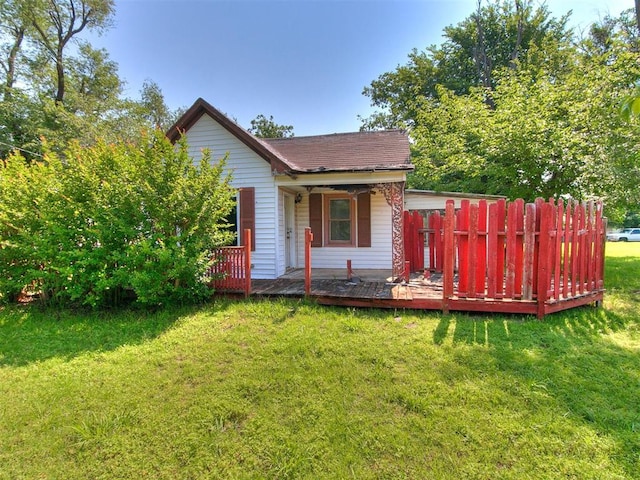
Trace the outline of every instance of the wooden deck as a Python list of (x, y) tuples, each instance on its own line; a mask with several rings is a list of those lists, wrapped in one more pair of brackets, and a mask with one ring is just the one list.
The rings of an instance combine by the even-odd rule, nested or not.
[[(360, 281), (356, 282), (343, 280), (319, 279), (311, 281), (311, 296), (317, 298), (326, 297), (350, 299), (383, 300), (413, 300), (410, 289), (407, 285), (399, 284), (392, 284), (381, 281)], [(252, 295), (263, 296), (273, 296), (298, 297), (305, 296), (305, 287), (304, 280), (299, 280), (284, 278), (273, 280), (252, 280)]]
[[(536, 300), (501, 298), (489, 298), (485, 295), (475, 298), (455, 296), (443, 299), (443, 279), (441, 274), (433, 274), (426, 278), (421, 275), (413, 275), (409, 283), (394, 283), (378, 280), (352, 281), (336, 278), (327, 278), (311, 280), (311, 297), (320, 304), (353, 307), (388, 308), (401, 308), (423, 310), (486, 312), (489, 307), (491, 312), (502, 313), (515, 313), (533, 315), (537, 315), (539, 306)], [(259, 297), (283, 297), (300, 298), (305, 297), (305, 287), (304, 280), (294, 277), (283, 277), (273, 280), (252, 280), (251, 295)], [(551, 313), (574, 307), (591, 304), (597, 304), (603, 300), (604, 290), (596, 292), (589, 292), (577, 297), (546, 301), (545, 313)]]
[[(445, 312), (454, 311), (491, 312), (536, 315), (540, 320), (547, 314), (584, 305), (601, 303), (604, 295), (604, 255), (606, 224), (602, 203), (546, 200), (538, 199), (532, 204), (518, 199), (508, 204), (503, 199), (490, 205), (481, 200), (477, 205), (462, 201), (457, 211), (452, 200), (447, 201), (444, 217), (438, 211), (429, 216), (429, 229), (414, 228), (414, 233), (428, 233), (430, 273), (425, 272), (420, 255), (409, 255), (403, 274), (394, 278), (407, 281), (402, 283), (391, 283), (386, 271), (353, 272), (347, 258), (347, 269), (322, 271), (312, 268), (311, 229), (305, 228), (305, 262), (304, 275), (299, 271), (293, 271), (276, 280), (251, 280), (250, 248), (245, 247), (244, 255), (228, 261), (222, 252), (216, 264), (222, 269), (211, 277), (214, 288), (221, 292), (228, 286), (227, 291), (242, 291), (245, 295), (310, 297), (323, 304), (357, 307), (431, 309)], [(423, 248), (423, 235), (407, 245)], [(237, 264), (244, 265), (244, 269), (231, 268)], [(425, 274), (410, 274), (411, 269)]]

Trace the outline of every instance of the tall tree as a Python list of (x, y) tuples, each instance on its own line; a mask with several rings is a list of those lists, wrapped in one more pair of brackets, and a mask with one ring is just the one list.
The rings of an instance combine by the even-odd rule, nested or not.
[(169, 129), (174, 120), (174, 116), (165, 102), (164, 96), (160, 87), (157, 83), (152, 80), (148, 79), (143, 82), (141, 93), (141, 98), (140, 105), (144, 116), (148, 123), (155, 128), (164, 131)]
[(294, 137), (293, 126), (289, 125), (282, 125), (275, 122), (272, 115), (267, 118), (262, 114), (259, 114), (255, 119), (251, 120), (251, 127), (247, 130), (254, 135), (261, 138), (287, 138)]
[(18, 58), (31, 23), (27, 14), (27, 2), (20, 2), (13, 0), (0, 0), (0, 51), (2, 56), (0, 58), (0, 67), (4, 75), (3, 90), (3, 97), (5, 101), (8, 101), (12, 93), (15, 82), (17, 78), (17, 72)]
[(409, 54), (409, 63), (397, 67), (396, 71), (384, 73), (363, 90), (363, 94), (370, 98), (372, 105), (381, 109), (369, 118), (363, 119), (363, 129), (369, 129), (412, 126), (416, 115), (409, 100), (421, 96), (437, 99), (437, 84), (457, 94), (468, 94), (471, 88), (479, 86), (489, 90), (495, 88), (498, 71), (514, 67), (526, 59), (534, 59), (527, 53), (532, 49), (537, 49), (541, 56), (552, 55), (551, 49), (557, 49), (567, 44), (571, 33), (567, 26), (568, 15), (556, 20), (545, 5), (534, 7), (534, 0), (494, 0), (486, 4), (479, 1), (475, 12), (455, 26), (449, 26), (444, 29), (445, 42), (439, 46), (431, 46), (422, 52), (414, 50)]
[(43, 0), (43, 4), (35, 3), (30, 10), (30, 20), (37, 34), (35, 38), (38, 43), (48, 55), (55, 66), (56, 76), (55, 103), (63, 103), (66, 91), (66, 71), (65, 51), (71, 41), (80, 33), (86, 29), (99, 31), (109, 26), (114, 12), (114, 5), (113, 0)]
[(143, 130), (159, 127), (164, 130), (170, 125), (176, 114), (166, 107), (159, 85), (149, 80), (144, 83), (140, 100), (121, 97), (123, 83), (118, 74), (118, 67), (106, 50), (93, 48), (82, 36), (91, 29), (99, 32), (110, 26), (114, 12), (114, 0), (0, 0), (0, 151), (0, 158), (4, 158), (14, 149), (21, 149), (26, 159), (33, 160), (43, 153), (41, 138), (46, 138), (50, 149), (59, 153), (64, 152), (70, 141), (75, 140), (82, 145), (93, 145), (100, 139), (110, 142), (137, 138)]
[[(587, 38), (576, 47), (563, 49), (564, 65), (560, 70), (546, 62), (533, 61), (528, 57), (540, 55), (538, 49), (531, 49), (515, 68), (504, 69), (496, 75), (495, 87), (490, 91), (478, 86), (464, 96), (440, 87), (437, 100), (421, 97), (410, 107), (418, 112), (413, 130), (415, 174), (410, 178), (411, 185), (423, 188), (500, 194), (532, 200), (537, 196), (549, 197), (567, 194), (579, 199), (598, 197), (606, 201), (610, 217), (627, 209), (637, 209), (640, 196), (640, 147), (637, 143), (640, 127), (638, 122), (624, 123), (617, 111), (620, 99), (629, 92), (640, 71), (634, 45), (624, 29), (613, 29), (610, 36), (604, 43), (601, 29), (595, 29), (598, 38)], [(485, 102), (487, 94), (491, 96), (491, 106)]]

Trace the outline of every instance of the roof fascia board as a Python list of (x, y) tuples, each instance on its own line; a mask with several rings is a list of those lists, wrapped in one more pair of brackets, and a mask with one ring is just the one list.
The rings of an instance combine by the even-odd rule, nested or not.
[(378, 183), (401, 182), (406, 181), (406, 175), (404, 171), (379, 171), (375, 172), (359, 172), (337, 173), (322, 173), (300, 174), (294, 177), (277, 176), (276, 182), (280, 186), (298, 186), (302, 185), (306, 186), (331, 184), (336, 185), (344, 185), (361, 183), (363, 184)]

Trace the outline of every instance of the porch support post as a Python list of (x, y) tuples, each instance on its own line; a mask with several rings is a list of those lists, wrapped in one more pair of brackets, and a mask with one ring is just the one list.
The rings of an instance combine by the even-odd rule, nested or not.
[(311, 247), (313, 240), (313, 235), (312, 231), (310, 227), (306, 227), (305, 230), (305, 296), (311, 296)]
[(405, 182), (392, 182), (390, 183), (378, 184), (377, 187), (383, 194), (392, 211), (392, 276), (395, 282), (399, 279), (410, 280), (404, 278), (405, 274), (405, 254), (404, 249), (403, 226), (404, 196), (404, 190)]

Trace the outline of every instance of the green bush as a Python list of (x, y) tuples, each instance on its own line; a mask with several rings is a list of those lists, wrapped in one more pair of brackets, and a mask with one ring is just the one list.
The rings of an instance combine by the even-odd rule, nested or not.
[(27, 163), (17, 154), (0, 163), (0, 295), (9, 300), (26, 287), (39, 291), (45, 300), (62, 304), (100, 307), (116, 305), (131, 297), (140, 305), (153, 305), (199, 301), (210, 293), (202, 278), (209, 263), (208, 251), (229, 241), (231, 235), (225, 227), (225, 218), (232, 209), (234, 193), (224, 172), (225, 158), (213, 163), (207, 151), (197, 166), (189, 156), (186, 143), (171, 144), (160, 132), (145, 137), (138, 143), (109, 145), (102, 143), (90, 148), (72, 145), (61, 159), (50, 153), (40, 162)]

